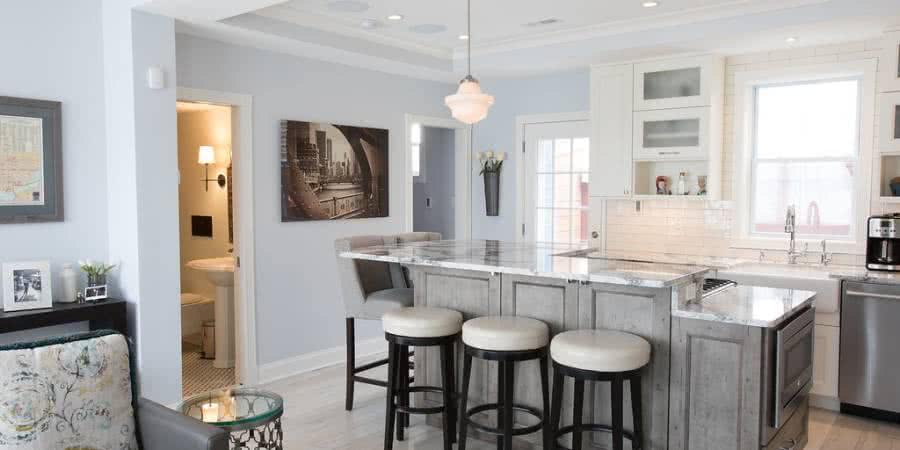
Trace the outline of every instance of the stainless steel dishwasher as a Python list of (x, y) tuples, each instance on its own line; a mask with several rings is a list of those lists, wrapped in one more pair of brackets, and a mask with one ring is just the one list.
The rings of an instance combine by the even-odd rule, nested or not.
[(900, 418), (900, 285), (853, 282), (843, 282), (841, 313), (839, 392), (842, 412), (893, 420)]

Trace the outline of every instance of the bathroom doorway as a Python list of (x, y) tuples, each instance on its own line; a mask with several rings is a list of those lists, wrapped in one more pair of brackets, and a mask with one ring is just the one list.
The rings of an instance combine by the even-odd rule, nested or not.
[(255, 335), (255, 305), (253, 293), (252, 204), (252, 167), (250, 129), (250, 100), (248, 96), (179, 88), (176, 107), (178, 128), (179, 214), (181, 296), (182, 388), (184, 397), (240, 384), (253, 385), (257, 379)]

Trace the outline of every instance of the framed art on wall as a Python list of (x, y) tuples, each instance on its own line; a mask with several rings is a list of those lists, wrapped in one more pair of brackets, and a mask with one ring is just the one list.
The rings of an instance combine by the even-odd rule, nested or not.
[(52, 293), (50, 263), (46, 261), (34, 262), (4, 263), (2, 267), (3, 271), (3, 310), (7, 312), (35, 309), (48, 308), (52, 307)]
[(20, 223), (63, 221), (63, 200), (61, 138), (61, 103), (57, 102), (9, 97), (0, 97), (0, 223)]
[(381, 217), (388, 217), (388, 166), (389, 130), (345, 125), (283, 120), (281, 124), (282, 222)]

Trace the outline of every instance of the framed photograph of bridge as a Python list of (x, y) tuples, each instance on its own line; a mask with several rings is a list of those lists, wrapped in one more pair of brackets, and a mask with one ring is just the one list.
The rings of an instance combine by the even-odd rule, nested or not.
[(283, 120), (281, 124), (281, 164), (282, 182), (281, 201), (283, 222), (388, 217), (388, 172), (389, 130), (336, 124)]

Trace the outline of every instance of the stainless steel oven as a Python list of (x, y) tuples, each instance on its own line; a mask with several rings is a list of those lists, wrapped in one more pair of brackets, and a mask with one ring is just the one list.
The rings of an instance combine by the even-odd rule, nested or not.
[(763, 435), (767, 439), (775, 436), (784, 424), (799, 410), (806, 407), (813, 376), (814, 338), (814, 323), (815, 309), (809, 307), (775, 329), (767, 330), (765, 336), (764, 375), (764, 398), (763, 402), (766, 412)]

